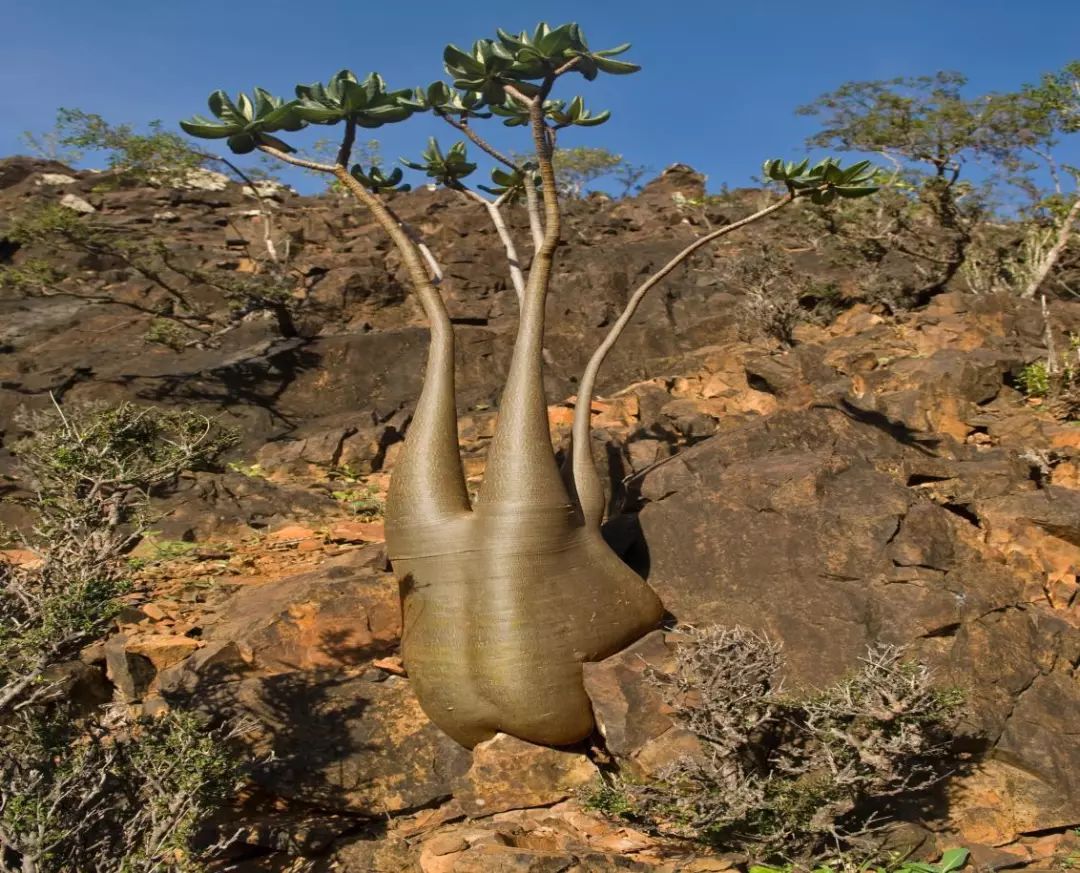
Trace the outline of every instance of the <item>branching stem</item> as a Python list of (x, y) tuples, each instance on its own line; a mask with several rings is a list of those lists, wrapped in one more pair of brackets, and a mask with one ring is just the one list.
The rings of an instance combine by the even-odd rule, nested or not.
[(602, 484), (593, 461), (590, 436), (592, 399), (597, 375), (607, 355), (621, 335), (647, 293), (698, 249), (719, 238), (766, 217), (793, 202), (798, 195), (790, 192), (785, 197), (743, 219), (724, 226), (697, 239), (687, 246), (647, 279), (632, 293), (624, 309), (588, 362), (579, 386), (574, 415), (572, 438), (572, 481), (579, 505), (586, 525), (598, 526), (602, 520), (604, 504)]

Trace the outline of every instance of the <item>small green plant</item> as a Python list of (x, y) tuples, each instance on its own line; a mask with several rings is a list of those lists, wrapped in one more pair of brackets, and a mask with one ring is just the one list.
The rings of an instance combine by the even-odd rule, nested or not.
[(1017, 385), (1026, 396), (1034, 398), (1044, 398), (1049, 394), (1051, 389), (1048, 368), (1045, 361), (1040, 360), (1027, 365), (1021, 370), (1017, 377)]
[(583, 793), (582, 799), (586, 808), (614, 817), (630, 817), (634, 810), (634, 805), (631, 799), (618, 783), (600, 779), (589, 789)]
[[(18, 566), (0, 558), (0, 868), (31, 873), (76, 870), (91, 873), (178, 873), (200, 869), (191, 841), (197, 827), (225, 793), (236, 787), (237, 769), (222, 744), (233, 732), (210, 729), (194, 715), (173, 711), (158, 719), (133, 719), (125, 708), (80, 707), (66, 702), (70, 667), (84, 646), (103, 635), (119, 610), (132, 568), (125, 559), (132, 545), (148, 530), (150, 495), (171, 483), (183, 470), (209, 462), (236, 438), (197, 413), (134, 406), (70, 408), (18, 417), (30, 434), (12, 445), (34, 495), (29, 502), (37, 523), (21, 539), (39, 555), (36, 563)], [(194, 546), (162, 541), (160, 549), (168, 555)]]
[(936, 863), (913, 861), (893, 861), (883, 862), (870, 860), (859, 862), (843, 857), (818, 862), (811, 868), (791, 864), (776, 866), (758, 864), (749, 866), (749, 873), (952, 873), (965, 867), (969, 858), (969, 850), (961, 848), (946, 850)]
[(259, 478), (263, 479), (267, 478), (267, 472), (257, 463), (251, 464), (247, 464), (239, 462), (230, 462), (226, 465), (228, 470), (235, 472), (250, 478)]
[(151, 543), (157, 560), (166, 561), (188, 556), (198, 548), (196, 543), (179, 540), (161, 540), (153, 539)]
[(147, 343), (165, 346), (174, 351), (180, 351), (199, 338), (200, 334), (188, 329), (175, 321), (165, 318), (154, 318), (151, 322), (143, 338)]
[(85, 719), (59, 707), (43, 712), (35, 712), (0, 725), (0, 848), (10, 859), (18, 858), (18, 866), (3, 865), (3, 869), (42, 873), (79, 870), (88, 873), (194, 873), (204, 868), (191, 845), (198, 825), (237, 787), (241, 770), (224, 745), (233, 732), (209, 729), (200, 717), (176, 710), (156, 719), (134, 719), (106, 710)]
[(385, 507), (377, 489), (372, 485), (362, 485), (362, 486), (333, 491), (332, 495), (334, 499), (346, 504), (350, 511), (362, 521), (375, 521), (383, 518)]

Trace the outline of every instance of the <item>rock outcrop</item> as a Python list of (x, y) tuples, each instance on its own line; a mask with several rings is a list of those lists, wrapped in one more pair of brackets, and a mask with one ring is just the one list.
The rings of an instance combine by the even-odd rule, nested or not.
[[(243, 438), (229, 469), (192, 473), (161, 499), (160, 538), (187, 543), (176, 558), (147, 550), (137, 589), (109, 641), (87, 650), (71, 675), (111, 681), (114, 698), (149, 712), (192, 705), (249, 726), (238, 746), (254, 762), (249, 797), (232, 815), (246, 829), (239, 869), (284, 869), (294, 856), (355, 873), (378, 871), (725, 871), (746, 860), (662, 839), (584, 808), (599, 767), (646, 779), (695, 745), (645, 675), (670, 663), (672, 644), (661, 630), (585, 672), (600, 731), (590, 744), (552, 751), (501, 735), (468, 753), (437, 731), (421, 713), (396, 653), (401, 630), (396, 588), (381, 550), (378, 506), (419, 390), (427, 333), (393, 255), (366, 216), (334, 197), (308, 198), (277, 190), (274, 226), (288, 239), (297, 276), (292, 336), (265, 312), (242, 316), (216, 341), (175, 351), (143, 341), (151, 317), (123, 302), (159, 307), (163, 292), (121, 265), (55, 253), (81, 285), (119, 302), (0, 293), (0, 496), (17, 498), (23, 485), (8, 450), (21, 431), (13, 413), (51, 403), (130, 400), (197, 407), (238, 427)], [(986, 864), (1046, 865), (1069, 852), (1069, 829), (1080, 823), (1080, 595), (1080, 430), (1056, 419), (1012, 388), (1020, 367), (1042, 355), (1043, 319), (1036, 304), (998, 296), (939, 295), (924, 310), (895, 314), (864, 301), (848, 305), (830, 325), (802, 325), (790, 350), (739, 334), (733, 312), (742, 291), (722, 278), (717, 264), (757, 238), (798, 239), (796, 214), (699, 257), (648, 301), (606, 368), (594, 408), (595, 439), (610, 497), (609, 539), (661, 595), (673, 621), (746, 625), (782, 643), (790, 687), (815, 688), (851, 673), (872, 643), (900, 644), (965, 693), (962, 728), (970, 766), (943, 787), (941, 808), (921, 822), (922, 854), (963, 842)], [(572, 202), (549, 310), (549, 412), (554, 445), (565, 451), (577, 373), (637, 280), (700, 232), (674, 195), (700, 196), (701, 178), (677, 166), (631, 200)], [(0, 171), (0, 267), (42, 255), (5, 239), (6, 222), (29, 206), (78, 198), (94, 210), (82, 219), (140, 239), (161, 239), (187, 263), (250, 276), (261, 230), (254, 199), (233, 183), (204, 190), (130, 188), (55, 164), (9, 158)], [(446, 194), (424, 190), (400, 199), (398, 212), (426, 235), (447, 269), (443, 289), (460, 337), (460, 432), (469, 480), (481, 475), (515, 323), (516, 300), (485, 217)], [(847, 292), (857, 284), (828, 262), (828, 241), (799, 263)], [(1059, 331), (1080, 330), (1080, 304), (1061, 301), (1051, 307)], [(715, 224), (748, 211), (738, 195), (704, 217)], [(229, 303), (211, 288), (188, 287), (212, 312), (225, 313)], [(5, 501), (0, 520), (22, 523), (17, 501)], [(524, 215), (510, 212), (512, 228), (525, 230)]]

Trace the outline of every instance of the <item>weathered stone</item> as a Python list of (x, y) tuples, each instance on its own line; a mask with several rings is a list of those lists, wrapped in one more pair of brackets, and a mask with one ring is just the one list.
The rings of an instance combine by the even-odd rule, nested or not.
[(454, 794), (467, 814), (475, 816), (485, 816), (509, 810), (548, 805), (564, 799), (593, 782), (599, 776), (596, 767), (581, 753), (534, 745), (504, 734), (498, 734), (492, 739), (479, 744), (473, 751), (472, 766), (461, 780)]
[(673, 723), (658, 687), (648, 680), (646, 672), (650, 667), (663, 672), (671, 667), (672, 658), (662, 631), (654, 631), (631, 646), (603, 661), (584, 665), (585, 690), (591, 701), (599, 730), (604, 737), (606, 750), (617, 756), (627, 758), (634, 756), (645, 744), (671, 728)]
[(328, 537), (332, 542), (351, 543), (377, 543), (385, 541), (385, 529), (382, 522), (364, 522), (347, 521), (337, 523), (329, 529)]
[(58, 186), (74, 184), (77, 180), (72, 176), (61, 173), (43, 173), (38, 176), (36, 180), (38, 184), (48, 186)]
[(89, 214), (97, 212), (97, 209), (85, 199), (72, 193), (66, 193), (60, 200), (60, 205), (65, 208), (69, 209), (78, 213)]
[(182, 661), (198, 649), (200, 644), (197, 640), (184, 636), (165, 634), (141, 634), (129, 638), (126, 648), (129, 655), (140, 656), (149, 661), (157, 672)]
[[(782, 642), (790, 687), (818, 688), (854, 670), (869, 644), (883, 642), (910, 646), (914, 655), (942, 670), (941, 681), (952, 681), (966, 689), (965, 729), (993, 747), (992, 755), (1016, 769), (1010, 783), (1019, 793), (1019, 772), (1032, 782), (1016, 800), (1031, 812), (1009, 820), (1033, 828), (1027, 817), (1059, 822), (1080, 815), (1077, 743), (1051, 744), (1050, 736), (1062, 734), (1080, 695), (1066, 665), (1077, 660), (1077, 630), (1029, 607), (1032, 571), (1021, 562), (1005, 562), (1010, 544), (989, 548), (978, 518), (1012, 502), (1039, 504), (1027, 513), (1067, 536), (1076, 521), (1067, 510), (1052, 516), (1047, 499), (1030, 494), (1031, 481), (1022, 467), (989, 463), (987, 485), (973, 483), (980, 464), (969, 462), (967, 477), (959, 475), (961, 448), (935, 437), (939, 458), (920, 461), (924, 448), (918, 436), (858, 412), (812, 410), (773, 415), (766, 424), (751, 422), (692, 449), (646, 476), (641, 491), (649, 502), (639, 516), (649, 556), (649, 580), (678, 619), (697, 624), (746, 625)], [(1013, 494), (979, 501), (978, 488)]]
[(157, 672), (150, 660), (140, 655), (132, 653), (127, 650), (128, 639), (126, 635), (121, 634), (110, 637), (105, 646), (106, 675), (127, 702), (141, 699), (148, 689)]
[(452, 783), (468, 766), (469, 754), (432, 725), (420, 709), (406, 679), (373, 672), (358, 676), (294, 671), (221, 685), (195, 701), (216, 711), (228, 711), (238, 718), (255, 718), (260, 728), (248, 740), (254, 760), (261, 761), (253, 770), (253, 780), (274, 794), (324, 808), (376, 816), (425, 806), (450, 796)]
[(166, 696), (190, 695), (200, 688), (205, 688), (242, 677), (252, 669), (253, 655), (249, 648), (231, 640), (215, 640), (205, 645), (184, 661), (161, 672), (157, 680), (157, 689)]
[(231, 598), (225, 611), (227, 617), (206, 630), (204, 637), (208, 642), (233, 641), (243, 648), (257, 668), (273, 671), (335, 669), (366, 663), (395, 649), (400, 632), (400, 611), (397, 586), (392, 577), (373, 569), (367, 549), (358, 549), (323, 563), (318, 570), (241, 589)]

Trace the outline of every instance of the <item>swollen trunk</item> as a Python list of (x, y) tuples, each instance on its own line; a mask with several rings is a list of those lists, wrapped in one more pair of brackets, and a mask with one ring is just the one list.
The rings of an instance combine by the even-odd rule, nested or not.
[[(586, 521), (567, 495), (551, 447), (542, 381), (543, 294), (529, 288), (496, 431), (488, 456), (484, 485), (475, 509), (469, 507), (462, 477), (455, 430), (433, 427), (437, 407), (442, 421), (453, 420), (452, 341), (448, 359), (433, 346), (424, 393), (393, 478), (387, 510), (388, 549), (401, 585), (403, 608), (403, 658), (422, 706), (433, 722), (468, 747), (501, 731), (535, 743), (558, 745), (579, 741), (593, 729), (593, 715), (583, 688), (582, 664), (611, 655), (656, 626), (663, 612), (658, 597), (605, 544), (596, 521)], [(442, 374), (438, 392), (430, 391), (433, 373)]]

